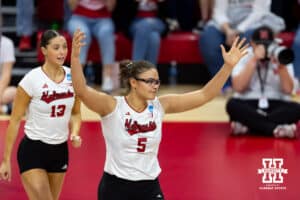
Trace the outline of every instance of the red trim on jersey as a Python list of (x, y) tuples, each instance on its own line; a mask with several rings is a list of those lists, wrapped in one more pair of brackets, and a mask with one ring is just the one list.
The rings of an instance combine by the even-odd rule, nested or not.
[(78, 5), (74, 11), (74, 15), (75, 14), (91, 18), (109, 18), (111, 17), (111, 13), (108, 11), (106, 7), (104, 7), (98, 10), (91, 10), (82, 6)]
[(127, 100), (127, 98), (128, 97), (124, 96), (125, 101), (129, 107), (133, 110), (138, 113), (141, 113), (145, 111), (147, 107), (147, 106), (141, 111), (137, 111), (136, 109), (131, 106)]
[(137, 13), (137, 17), (143, 18), (150, 17), (157, 17), (157, 12), (155, 11), (140, 11)]

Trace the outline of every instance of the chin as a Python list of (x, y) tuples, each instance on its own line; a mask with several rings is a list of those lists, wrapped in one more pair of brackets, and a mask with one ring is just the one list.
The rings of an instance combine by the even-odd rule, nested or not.
[(156, 94), (152, 94), (154, 95), (149, 95), (148, 98), (150, 100), (154, 100), (156, 96)]

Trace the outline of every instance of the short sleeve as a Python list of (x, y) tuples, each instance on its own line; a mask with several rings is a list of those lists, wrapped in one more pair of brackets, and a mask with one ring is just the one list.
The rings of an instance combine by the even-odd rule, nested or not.
[(253, 57), (253, 50), (250, 46), (247, 51), (248, 51), (248, 54), (243, 57), (236, 65), (233, 69), (232, 73), (231, 74), (232, 78), (233, 77), (237, 75), (240, 75), (238, 74), (242, 71), (246, 64), (249, 60), (249, 59)]
[(14, 49), (14, 45), (11, 39), (2, 36), (1, 41), (0, 54), (0, 63), (13, 62), (15, 62), (16, 61)]
[(34, 74), (33, 71), (31, 71), (27, 73), (22, 79), (19, 83), (19, 86), (23, 88), (27, 94), (31, 97), (33, 96), (34, 82), (33, 83), (34, 77), (33, 79)]

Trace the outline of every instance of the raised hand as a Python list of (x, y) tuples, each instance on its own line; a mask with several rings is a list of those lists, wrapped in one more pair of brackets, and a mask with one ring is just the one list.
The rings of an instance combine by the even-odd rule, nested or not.
[(80, 53), (81, 47), (85, 45), (85, 43), (83, 41), (84, 37), (85, 39), (85, 34), (79, 29), (77, 29), (74, 33), (72, 41), (72, 56), (75, 57), (79, 57), (80, 55)]
[(246, 40), (244, 37), (241, 41), (239, 35), (238, 37), (236, 37), (229, 51), (227, 53), (223, 45), (221, 45), (222, 55), (224, 60), (224, 64), (229, 66), (233, 67), (238, 63), (240, 59), (248, 53), (247, 50), (249, 44), (246, 44)]

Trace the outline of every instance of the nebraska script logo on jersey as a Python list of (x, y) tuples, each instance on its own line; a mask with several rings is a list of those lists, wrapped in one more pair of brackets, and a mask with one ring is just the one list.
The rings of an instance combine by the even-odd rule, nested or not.
[(42, 97), (41, 95), (41, 100), (47, 103), (48, 104), (53, 101), (60, 99), (62, 99), (69, 98), (74, 96), (74, 93), (69, 90), (66, 92), (58, 93), (55, 91), (54, 90), (52, 94), (49, 94), (49, 91), (44, 91)]
[(139, 133), (143, 133), (155, 130), (156, 128), (157, 127), (155, 122), (153, 121), (151, 121), (147, 124), (140, 124), (136, 121), (132, 121), (132, 119), (126, 119), (125, 123), (125, 127), (127, 131), (130, 135), (133, 135)]

